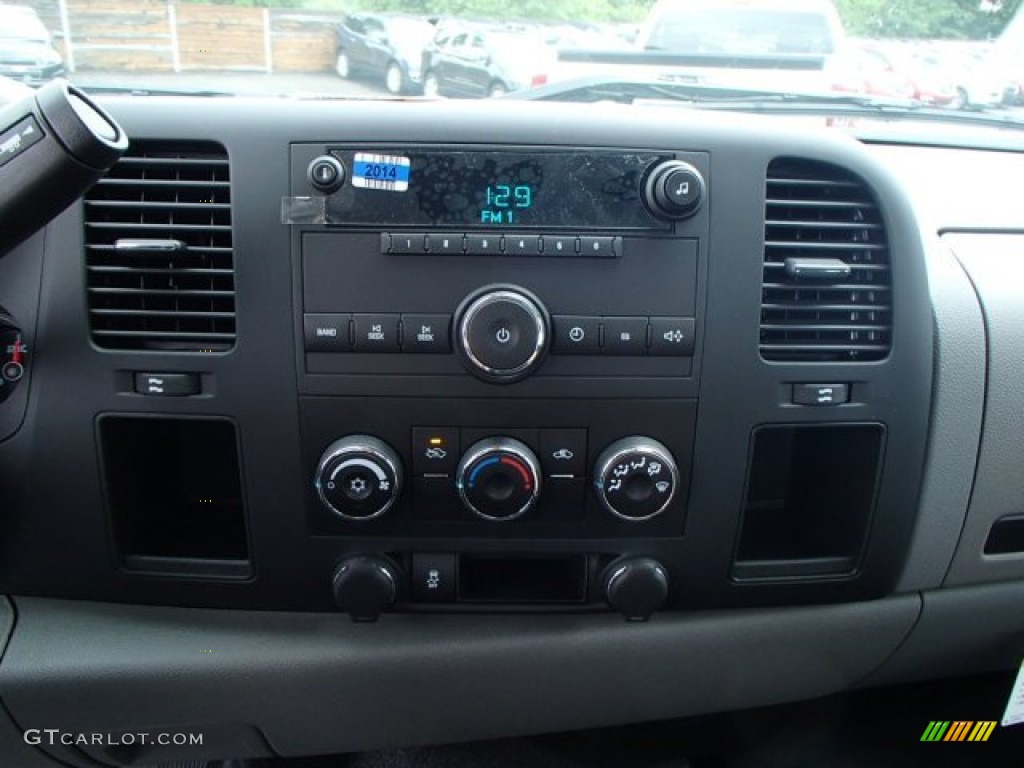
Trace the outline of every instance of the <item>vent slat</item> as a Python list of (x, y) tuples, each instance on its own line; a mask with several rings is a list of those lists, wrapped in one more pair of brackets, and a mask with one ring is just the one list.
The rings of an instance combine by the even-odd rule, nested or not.
[(96, 265), (87, 267), (88, 271), (95, 274), (126, 275), (179, 275), (202, 276), (228, 276), (233, 275), (233, 270), (229, 269), (207, 268), (161, 268), (145, 266), (135, 267)]
[[(98, 346), (112, 349), (181, 352), (228, 351), (234, 344), (236, 336), (235, 296), (229, 168), (225, 147), (211, 142), (134, 141), (125, 157), (86, 195), (84, 232), (91, 333)], [(114, 244), (142, 236), (180, 242), (173, 252), (119, 249)]]
[(163, 318), (176, 317), (197, 319), (216, 318), (223, 318), (234, 314), (230, 312), (218, 312), (173, 310), (163, 311), (158, 310), (102, 309), (94, 309), (91, 314), (102, 317), (146, 317)]
[[(888, 272), (890, 268), (888, 264), (858, 263), (854, 262), (849, 264), (852, 270), (866, 272)], [(764, 265), (764, 269), (770, 271), (785, 270), (785, 262), (770, 262), (766, 261)]]
[(882, 224), (874, 222), (844, 222), (784, 220), (768, 220), (765, 227), (796, 228), (804, 228), (816, 230), (829, 230), (833, 229), (842, 230), (859, 230), (882, 229)]
[(827, 333), (841, 332), (887, 332), (891, 329), (889, 325), (873, 325), (851, 324), (832, 325), (806, 322), (806, 321), (780, 324), (762, 323), (761, 327), (762, 331), (811, 331)]
[[(878, 361), (889, 355), (892, 340), (891, 275), (890, 252), (883, 218), (870, 188), (863, 181), (841, 167), (815, 161), (785, 158), (773, 161), (768, 168), (766, 189), (765, 238), (760, 335), (760, 353), (765, 360), (797, 362)], [(839, 259), (851, 269), (841, 284), (796, 277), (785, 270), (787, 257)]]
[(118, 295), (123, 296), (128, 295), (132, 296), (197, 297), (212, 297), (233, 298), (234, 290), (191, 290), (134, 288), (90, 287), (87, 289), (90, 294), (99, 296), (103, 295), (110, 296)]
[(845, 251), (860, 251), (887, 250), (887, 245), (875, 243), (857, 242), (811, 241), (766, 241), (765, 246), (771, 249), (797, 249), (801, 250), (810, 249)]
[(195, 340), (205, 342), (209, 341), (228, 342), (234, 343), (235, 333), (193, 333), (174, 331), (157, 331), (143, 330), (139, 331), (125, 330), (94, 330), (93, 335), (97, 337), (128, 339), (157, 339), (163, 341)]
[(836, 209), (847, 209), (874, 208), (873, 203), (867, 202), (848, 201), (840, 200), (809, 200), (785, 199), (771, 198), (770, 195), (767, 201), (767, 206), (771, 207), (776, 206), (798, 209), (803, 208), (819, 208), (823, 210)]
[(96, 185), (97, 188), (121, 187), (132, 188), (195, 188), (212, 190), (217, 189), (226, 190), (230, 188), (230, 181), (202, 181), (171, 179), (144, 179), (112, 177), (108, 176), (99, 180)]
[[(148, 222), (139, 223), (131, 222), (92, 222), (86, 221), (86, 228), (94, 230), (112, 230), (128, 232), (151, 231), (170, 232), (174, 231), (189, 232), (200, 232), (213, 234), (224, 233), (230, 234), (231, 230), (230, 225), (162, 223)], [(143, 217), (146, 209), (141, 209)]]
[(814, 284), (807, 282), (794, 282), (778, 282), (764, 283), (762, 288), (769, 289), (800, 291), (858, 292), (887, 292), (891, 290), (889, 285), (864, 283), (856, 284)]
[[(188, 249), (187, 253), (193, 255), (206, 253), (231, 255), (233, 251), (232, 247), (198, 245), (190, 245)], [(87, 244), (86, 248), (89, 252), (114, 254), (119, 252), (113, 245), (95, 244)], [(143, 258), (148, 255), (144, 253), (140, 254), (137, 253), (132, 255), (136, 258)], [(166, 259), (166, 254), (159, 254), (161, 258)], [(180, 258), (182, 254), (176, 254), (175, 259)]]
[(175, 168), (205, 166), (227, 167), (227, 160), (214, 158), (178, 157), (159, 157), (149, 156), (143, 157), (127, 156), (118, 162), (120, 167), (149, 167), (170, 166)]
[(165, 201), (147, 201), (142, 204), (135, 201), (107, 200), (86, 200), (87, 208), (98, 209), (139, 210), (140, 208), (151, 209), (179, 210), (218, 211), (230, 211), (230, 204), (224, 203), (196, 203)]

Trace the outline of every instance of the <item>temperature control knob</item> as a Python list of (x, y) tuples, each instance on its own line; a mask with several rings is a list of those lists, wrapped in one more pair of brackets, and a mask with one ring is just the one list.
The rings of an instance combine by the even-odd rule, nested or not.
[(371, 436), (353, 435), (338, 439), (326, 449), (318, 466), (315, 483), (319, 497), (326, 507), (345, 519), (356, 520), (369, 520), (384, 514), (398, 498), (401, 490), (401, 462), (396, 453), (384, 442)]
[(540, 492), (540, 478), (539, 465), (535, 454), (522, 442), (511, 438), (498, 437), (482, 440), (472, 445), (462, 458), (457, 471), (457, 488), (464, 505), (475, 514), (487, 520), (497, 521), (510, 520), (523, 515), (535, 504)]
[(699, 171), (692, 165), (683, 161), (674, 160), (663, 162), (655, 167), (648, 176), (644, 190), (644, 199), (650, 211), (658, 218), (672, 220), (682, 220), (695, 214), (702, 204), (705, 192), (705, 182)]
[(11, 316), (0, 308), (0, 403), (12, 394), (15, 388), (25, 374), (27, 348), (23, 341), (21, 330)]
[(648, 437), (634, 436), (615, 441), (598, 458), (595, 468), (595, 490), (602, 505), (613, 514), (628, 521), (643, 521), (653, 518), (666, 510), (676, 494), (679, 483), (678, 469), (670, 451), (662, 444)]
[(457, 311), (457, 350), (464, 365), (474, 376), (492, 383), (511, 383), (529, 376), (542, 362), (550, 341), (550, 319), (540, 300), (523, 289), (513, 286), (492, 286), (467, 298)]

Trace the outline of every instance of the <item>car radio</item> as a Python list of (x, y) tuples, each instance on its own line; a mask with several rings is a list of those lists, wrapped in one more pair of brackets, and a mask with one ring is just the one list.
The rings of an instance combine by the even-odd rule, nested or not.
[(561, 541), (585, 569), (597, 567), (591, 558), (626, 552), (616, 541), (682, 536), (696, 418), (710, 161), (705, 153), (647, 150), (301, 144), (292, 146), (291, 198), (285, 201), (286, 218), (293, 226), (297, 344), (304, 458), (310, 476), (307, 515), (311, 531), (388, 552), (394, 563), (422, 551), (423, 541), (446, 541), (451, 556), (470, 557), (486, 542), (505, 554), (523, 554), (523, 541)]

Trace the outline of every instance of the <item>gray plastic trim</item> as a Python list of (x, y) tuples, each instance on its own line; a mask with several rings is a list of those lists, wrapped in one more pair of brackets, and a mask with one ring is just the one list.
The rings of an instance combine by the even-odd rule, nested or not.
[(148, 607), (16, 597), (20, 621), (0, 670), (0, 693), (22, 725), (57, 727), (79, 732), (136, 730), (237, 722), (260, 730), (278, 755), (312, 754), (497, 737), (644, 721), (817, 697), (848, 688), (881, 664), (907, 636), (919, 615), (920, 597), (911, 595), (863, 603), (695, 614), (661, 614), (641, 625), (608, 615), (488, 616), (387, 615), (377, 624), (355, 624), (339, 614), (299, 614)]
[(988, 345), (986, 406), (976, 479), (965, 526), (945, 585), (956, 585), (1024, 578), (1024, 553), (992, 556), (984, 556), (983, 549), (992, 524), (1002, 516), (1024, 513), (1024, 332), (1024, 235), (952, 234), (944, 238), (967, 271), (979, 296), (985, 317)]
[(943, 589), (923, 593), (923, 611), (920, 619), (909, 638), (883, 666), (863, 682), (866, 686), (883, 685), (1012, 669), (1019, 663), (1024, 650), (1024, 590), (1016, 582), (951, 589)]
[(974, 289), (959, 263), (943, 243), (934, 238), (930, 241), (927, 261), (935, 327), (935, 354), (932, 411), (925, 470), (917, 523), (906, 563), (896, 591), (916, 591), (940, 586), (950, 566), (965, 518), (977, 463), (985, 396), (985, 337), (984, 320)]

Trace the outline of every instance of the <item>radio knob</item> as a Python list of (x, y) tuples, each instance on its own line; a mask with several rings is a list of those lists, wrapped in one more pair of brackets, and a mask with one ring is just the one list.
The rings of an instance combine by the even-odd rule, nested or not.
[(611, 563), (601, 575), (605, 598), (611, 608), (621, 613), (628, 621), (645, 621), (667, 601), (669, 590), (669, 580), (666, 570), (658, 561), (645, 557), (625, 557)]
[(376, 438), (363, 435), (351, 435), (333, 442), (324, 452), (319, 463), (314, 485), (323, 504), (340, 517), (350, 520), (369, 520), (384, 514), (400, 496), (402, 478), (400, 459), (390, 446)]
[(550, 341), (550, 319), (540, 300), (525, 290), (514, 286), (492, 286), (468, 297), (457, 310), (457, 351), (465, 367), (478, 378), (493, 383), (511, 383), (529, 376), (542, 362)]
[(702, 205), (705, 193), (705, 182), (700, 172), (692, 165), (683, 161), (673, 160), (663, 162), (655, 167), (648, 176), (644, 190), (644, 200), (651, 213), (661, 219), (682, 220), (695, 214)]
[(465, 507), (483, 519), (493, 521), (511, 520), (524, 514), (535, 504), (540, 492), (540, 474), (538, 461), (534, 453), (523, 443), (512, 438), (498, 437), (479, 441), (470, 447), (461, 460), (457, 470), (457, 490)]
[(676, 495), (679, 483), (678, 468), (669, 450), (659, 442), (647, 437), (634, 436), (621, 439), (612, 444), (599, 456), (595, 466), (595, 490), (602, 505), (611, 513), (625, 520), (633, 522), (649, 520), (665, 511)]
[(380, 614), (392, 606), (398, 597), (399, 585), (402, 579), (400, 570), (390, 559), (376, 555), (349, 557), (336, 567), (332, 581), (332, 590), (336, 604), (339, 609), (348, 613), (354, 622), (375, 622)]

